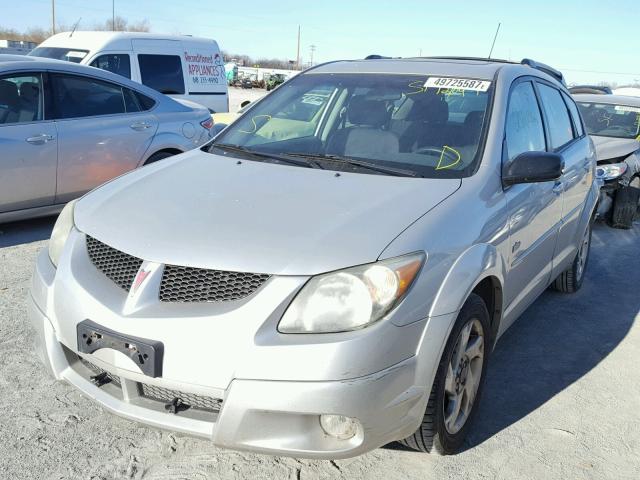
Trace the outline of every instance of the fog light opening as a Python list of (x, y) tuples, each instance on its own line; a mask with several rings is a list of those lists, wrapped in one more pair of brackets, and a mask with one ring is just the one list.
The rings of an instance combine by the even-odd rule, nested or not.
[(357, 434), (359, 423), (357, 419), (356, 419), (341, 415), (320, 415), (320, 423), (321, 427), (326, 434), (332, 437), (342, 440), (347, 440), (352, 438)]

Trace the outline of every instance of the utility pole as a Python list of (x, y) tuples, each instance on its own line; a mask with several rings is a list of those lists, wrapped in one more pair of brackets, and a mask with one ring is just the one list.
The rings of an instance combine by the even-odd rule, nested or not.
[(52, 0), (52, 34), (54, 34), (56, 33), (56, 29), (55, 22), (56, 24), (55, 15), (55, 0)]
[(115, 0), (112, 0), (112, 31), (115, 31)]
[(301, 29), (299, 24), (298, 26), (297, 46), (296, 66), (296, 70), (300, 70), (300, 41)]
[(310, 48), (310, 66), (313, 66), (313, 59), (314, 53), (317, 47), (315, 46), (317, 45), (310, 45), (309, 50)]

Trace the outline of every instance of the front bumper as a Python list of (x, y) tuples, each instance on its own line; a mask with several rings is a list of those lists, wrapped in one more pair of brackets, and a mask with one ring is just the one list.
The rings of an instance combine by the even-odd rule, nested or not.
[[(109, 357), (96, 354), (82, 354), (54, 327), (61, 319), (53, 319), (54, 283), (56, 273), (45, 252), (39, 257), (28, 302), (29, 316), (36, 333), (37, 354), (53, 376), (70, 384), (111, 412), (140, 423), (206, 438), (223, 447), (307, 458), (343, 458), (358, 455), (412, 434), (421, 422), (430, 388), (430, 379), (439, 358), (437, 350), (420, 363), (415, 355), (374, 373), (347, 379), (326, 381), (276, 380), (244, 378), (234, 378), (223, 388), (183, 382), (170, 378), (152, 378), (134, 371), (125, 364), (108, 361)], [(347, 415), (360, 421), (359, 432), (349, 440), (339, 440), (325, 434), (318, 419), (321, 414)], [(168, 410), (171, 396), (209, 400), (202, 408), (193, 408), (175, 414)], [(99, 387), (91, 377), (105, 370), (112, 381)], [(148, 391), (159, 391), (165, 395), (149, 395)], [(429, 322), (425, 320), (422, 329), (425, 333)], [(451, 318), (439, 324), (449, 323)]]

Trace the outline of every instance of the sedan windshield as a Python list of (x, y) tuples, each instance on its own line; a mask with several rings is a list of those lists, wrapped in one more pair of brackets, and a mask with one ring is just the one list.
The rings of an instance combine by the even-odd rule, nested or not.
[(52, 47), (37, 47), (27, 55), (32, 56), (68, 61), (79, 64), (88, 53), (88, 50), (82, 50), (66, 48)]
[[(225, 149), (238, 155), (256, 153), (263, 155), (248, 155), (251, 160), (268, 161), (268, 153), (281, 162), (285, 157), (299, 160), (295, 164), (336, 170), (345, 169), (357, 172), (439, 178), (460, 178), (474, 173), (487, 121), (487, 108), (493, 88), (491, 82), (468, 79), (444, 79), (422, 75), (378, 74), (321, 74), (307, 73), (294, 78), (253, 106), (238, 120), (224, 130), (209, 151)], [(434, 86), (443, 84), (457, 86), (453, 88)]]
[(578, 106), (584, 119), (588, 133), (592, 135), (631, 139), (639, 138), (640, 133), (640, 107), (623, 105), (603, 104), (584, 102), (579, 102)]

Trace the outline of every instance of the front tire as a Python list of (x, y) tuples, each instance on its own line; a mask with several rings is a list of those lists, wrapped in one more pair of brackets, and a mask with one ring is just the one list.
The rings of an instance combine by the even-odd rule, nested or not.
[(455, 323), (442, 356), (426, 408), (422, 423), (415, 433), (400, 442), (409, 448), (424, 452), (436, 452), (444, 455), (455, 453), (463, 443), (476, 410), (476, 406), (481, 393), (491, 343), (487, 340), (490, 330), (490, 317), (484, 302), (477, 294), (471, 294), (462, 308)]

